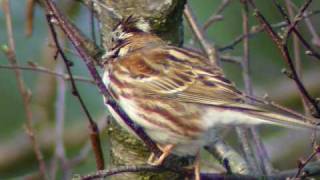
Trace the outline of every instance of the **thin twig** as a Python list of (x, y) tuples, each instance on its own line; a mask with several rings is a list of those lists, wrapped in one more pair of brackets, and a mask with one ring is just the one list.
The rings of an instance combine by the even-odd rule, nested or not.
[[(57, 90), (56, 113), (55, 118), (56, 116), (56, 128), (55, 126), (56, 132), (56, 140), (55, 155), (60, 162), (63, 175), (63, 178), (66, 180), (70, 175), (69, 167), (67, 165), (67, 158), (65, 154), (65, 150), (63, 138), (64, 129), (65, 103), (65, 97), (66, 85), (64, 80), (62, 79), (57, 79)], [(56, 69), (56, 71), (60, 73), (64, 73), (64, 70), (62, 62), (58, 62)]]
[[(250, 53), (249, 50), (249, 38), (247, 37), (245, 37), (243, 41), (243, 51), (242, 68), (242, 72), (245, 88), (245, 93), (249, 95), (253, 95), (253, 90), (252, 86), (250, 69), (249, 58)], [(241, 2), (243, 3), (242, 15), (243, 25), (242, 23), (243, 29), (243, 34), (247, 34), (249, 33), (248, 14), (248, 6), (246, 0), (242, 0)]]
[(34, 16), (35, 4), (35, 0), (27, 0), (26, 11), (26, 21), (25, 32), (26, 36), (31, 36), (33, 31), (33, 24)]
[(94, 2), (92, 1), (90, 5), (91, 6), (90, 9), (90, 22), (91, 36), (94, 43), (97, 44), (96, 41), (96, 37), (95, 24), (94, 9)]
[[(39, 168), (41, 175), (43, 179), (48, 179), (48, 177), (46, 165), (44, 161), (43, 155), (39, 147), (39, 145), (33, 129), (33, 117), (30, 105), (31, 92), (26, 87), (20, 70), (16, 68), (14, 68), (14, 70), (17, 82), (18, 88), (23, 100), (24, 110), (26, 114), (26, 119), (25, 128), (26, 132), (30, 139), (33, 147), (33, 149), (39, 164)], [(11, 13), (9, 1), (7, 0), (3, 0), (2, 3), (4, 15), (5, 15), (7, 32), (8, 42), (8, 50), (7, 48), (6, 54), (8, 58), (10, 64), (14, 67), (18, 66), (17, 60), (16, 57), (16, 52), (13, 31)]]
[[(300, 47), (299, 40), (296, 34), (294, 34), (293, 37), (293, 42), (294, 56), (295, 66), (297, 73), (298, 76), (301, 80), (302, 82), (302, 73), (301, 60)], [(293, 21), (294, 19), (294, 13), (291, 5), (290, 4), (292, 3), (291, 0), (285, 0), (286, 7), (288, 12), (288, 14), (290, 21)], [(303, 97), (301, 97), (302, 105), (303, 103), (304, 110), (307, 115), (311, 115), (309, 109), (307, 105), (307, 103)]]
[(312, 124), (316, 123), (313, 121), (316, 119), (308, 117), (298, 113), (295, 111), (281, 105), (269, 99), (269, 97), (267, 97), (261, 98), (256, 96), (244, 95), (247, 98), (257, 103), (266, 105), (274, 108), (287, 113), (290, 115), (294, 116), (301, 119), (301, 120), (305, 120), (314, 123)]
[[(312, 0), (306, 0), (296, 15), (293, 21), (291, 23), (289, 17), (285, 19), (289, 22), (288, 23), (290, 22), (289, 26), (287, 30), (287, 33), (285, 34), (285, 38), (283, 39), (287, 40), (291, 33), (291, 32), (296, 31), (296, 27), (298, 23), (302, 20), (303, 16), (304, 13), (309, 6), (312, 2)], [(282, 12), (284, 12), (283, 10)]]
[(255, 174), (259, 173), (257, 163), (254, 157), (254, 153), (251, 148), (249, 139), (250, 139), (249, 133), (248, 129), (246, 129), (242, 127), (236, 127), (236, 132), (239, 139), (241, 143), (240, 144), (241, 148), (243, 151), (244, 156), (248, 165), (249, 171), (253, 173), (251, 174)]
[(224, 142), (221, 138), (217, 139), (216, 137), (213, 137), (209, 140), (213, 142), (208, 142), (206, 146), (204, 148), (212, 155), (218, 160), (223, 163), (223, 162), (226, 158), (229, 162), (228, 164), (231, 169), (231, 172), (237, 174), (251, 174), (250, 167), (248, 167), (248, 164), (244, 158), (230, 146)]
[[(75, 157), (71, 158), (68, 162), (68, 167), (72, 168), (73, 167), (84, 161), (87, 158), (91, 148), (91, 144), (90, 141), (88, 141), (82, 146), (79, 152)], [(100, 131), (104, 131), (108, 126), (109, 125), (109, 121), (111, 120), (109, 116), (106, 118), (101, 118), (97, 123)]]
[(307, 27), (309, 31), (312, 36), (312, 42), (315, 46), (320, 47), (320, 38), (315, 29), (312, 23), (311, 22), (310, 18), (305, 18), (305, 22)]
[(301, 20), (302, 20), (306, 10), (309, 5), (311, 4), (312, 0), (307, 0), (298, 11), (298, 12), (295, 16), (292, 21), (290, 19), (286, 13), (285, 12), (281, 5), (274, 0), (274, 2), (277, 7), (279, 11), (283, 16), (286, 20), (289, 25), (283, 39), (284, 42), (287, 42), (292, 31), (301, 42), (307, 50), (306, 52), (308, 52), (306, 54), (314, 57), (319, 60), (320, 60), (320, 54), (316, 52), (316, 51), (303, 37), (296, 27)]
[[(318, 34), (317, 34), (315, 29), (310, 20), (309, 16), (306, 16), (307, 13), (305, 11), (303, 14), (304, 18), (302, 19), (304, 20), (309, 31), (312, 36), (312, 43), (316, 46), (320, 47), (320, 39)], [(296, 34), (303, 45), (304, 45), (307, 50), (305, 54), (313, 56), (319, 59), (320, 61), (320, 54), (308, 43), (309, 42), (305, 40), (300, 33)], [(290, 7), (295, 8), (298, 12), (299, 10), (291, 0), (290, 3)], [(295, 31), (295, 33), (299, 32), (298, 31)]]
[(59, 42), (57, 38), (57, 34), (52, 23), (53, 19), (52, 15), (48, 14), (50, 15), (47, 15), (47, 19), (52, 35), (52, 36), (57, 48), (57, 51), (62, 58), (65, 64), (68, 73), (70, 77), (70, 80), (72, 89), (72, 93), (78, 100), (80, 104), (82, 109), (86, 115), (88, 119), (89, 123), (90, 137), (92, 145), (96, 159), (96, 165), (98, 170), (104, 169), (104, 160), (102, 151), (101, 147), (101, 143), (99, 137), (99, 132), (98, 128), (84, 102), (78, 90), (72, 73), (71, 68), (72, 63), (68, 60), (60, 46)]
[(297, 178), (301, 175), (302, 171), (308, 163), (310, 163), (313, 158), (318, 154), (320, 153), (320, 146), (316, 146), (314, 150), (305, 161), (300, 160), (298, 163), (298, 168), (297, 172), (295, 176), (295, 178)]
[[(162, 167), (158, 167), (147, 165), (134, 165), (130, 166), (123, 166), (119, 167), (111, 168), (93, 173), (88, 175), (82, 176), (78, 175), (74, 176), (74, 178), (78, 178), (82, 180), (86, 180), (99, 179), (118, 174), (126, 172), (160, 172), (164, 170), (166, 170)], [(299, 169), (290, 169), (292, 170), (288, 170), (273, 174), (269, 176), (261, 175), (254, 176), (250, 175), (234, 174), (227, 174), (205, 173), (201, 173), (201, 179), (213, 179), (236, 180), (252, 180), (267, 179), (280, 180), (287, 179), (287, 178), (295, 176), (295, 175), (298, 170)], [(310, 177), (314, 177), (320, 174), (320, 168), (319, 170), (320, 164), (318, 163), (308, 163), (304, 168), (305, 171), (310, 173), (306, 173), (303, 177), (304, 178)]]
[(205, 23), (204, 22), (203, 28), (204, 32), (206, 30), (216, 22), (223, 19), (223, 17), (224, 16), (220, 15), (223, 11), (229, 4), (231, 0), (222, 0), (216, 11), (209, 17)]
[(184, 15), (192, 30), (198, 40), (199, 41), (202, 48), (208, 57), (211, 63), (214, 65), (218, 64), (218, 57), (216, 49), (213, 43), (209, 43), (209, 42), (205, 36), (204, 33), (198, 24), (192, 11), (191, 7), (187, 4), (186, 3), (184, 11)]
[[(303, 173), (300, 179), (308, 179), (308, 177), (317, 177), (320, 175), (320, 169), (319, 171), (320, 164), (319, 162), (315, 162), (313, 163), (311, 162), (307, 164), (303, 169), (304, 175)], [(300, 168), (296, 168), (294, 169), (282, 171), (278, 173), (271, 176), (270, 179), (282, 180), (285, 179), (290, 179), (290, 177), (294, 177), (299, 169)], [(296, 178), (292, 178), (294, 179), (296, 180)], [(311, 179), (313, 178), (309, 178)]]
[[(253, 139), (252, 139), (257, 150), (257, 158), (259, 158), (258, 162), (260, 165), (263, 172), (268, 175), (272, 173), (272, 166), (270, 162), (269, 157), (267, 153), (264, 145), (262, 141), (256, 128), (251, 126), (250, 130)], [(243, 55), (242, 68), (242, 72), (245, 88), (245, 93), (249, 95), (253, 95), (253, 90), (251, 78), (250, 67), (250, 59), (249, 42), (249, 38), (245, 37), (243, 41)], [(246, 0), (242, 0), (243, 7), (242, 11), (243, 27), (243, 34), (249, 34), (249, 12), (248, 5)]]
[(221, 61), (228, 62), (236, 64), (241, 65), (242, 59), (242, 57), (238, 56), (232, 56), (223, 54), (221, 55), (220, 56)]
[(141, 171), (148, 172), (160, 172), (165, 170), (163, 167), (147, 165), (140, 165), (136, 166), (134, 165), (132, 166), (125, 166), (113, 168), (108, 169), (95, 172), (95, 173), (83, 176), (79, 179), (83, 180), (87, 180), (98, 179), (103, 178), (121, 173), (128, 172), (143, 172)]
[[(0, 65), (0, 68), (3, 69), (17, 69), (30, 71), (43, 73), (46, 74), (55, 76), (59, 78), (61, 78), (65, 80), (70, 80), (70, 76), (68, 74), (56, 72), (41, 66), (35, 65), (37, 66), (20, 66), (4, 65)], [(93, 84), (95, 84), (93, 80), (83, 77), (79, 76), (75, 76), (73, 77), (75, 81), (83, 82)]]
[[(250, 130), (249, 128), (241, 127), (236, 127), (236, 131), (239, 139), (241, 143), (241, 147), (243, 151), (245, 157), (250, 169), (253, 173), (254, 174), (260, 173), (261, 170), (258, 165), (260, 161), (256, 161), (254, 151), (250, 144), (251, 137), (250, 136)], [(244, 41), (244, 53), (243, 58), (241, 64), (243, 72), (244, 82), (245, 82), (246, 90), (248, 93), (252, 94), (252, 89), (249, 74), (248, 62), (249, 58), (248, 39), (249, 38), (245, 38)], [(242, 26), (247, 26), (244, 28), (248, 28), (247, 22), (244, 21), (243, 23), (247, 23)], [(246, 30), (245, 33), (247, 33)]]
[[(285, 19), (290, 26), (288, 28), (285, 34), (284, 33), (283, 43), (286, 47), (287, 46), (290, 33), (294, 31), (293, 38), (295, 47), (294, 52), (295, 57), (297, 56), (296, 51), (300, 51), (299, 50), (295, 50), (299, 39), (307, 48), (311, 48), (311, 47), (302, 36), (298, 31), (296, 26), (302, 19), (304, 12), (311, 3), (312, 1), (310, 0), (306, 1), (302, 7), (300, 9), (295, 17), (293, 17), (293, 12), (290, 5), (288, 1), (287, 0), (289, 16), (286, 12), (285, 12), (283, 7), (275, 0), (273, 0), (278, 9), (281, 14)], [(289, 66), (292, 68), (290, 69), (295, 68), (292, 70), (293, 76), (291, 77), (296, 77), (296, 79), (302, 83), (301, 72), (300, 63), (295, 62), (295, 66), (290, 58), (288, 59), (292, 62), (289, 62)], [(311, 115), (312, 114), (310, 106), (311, 103), (307, 101), (307, 97), (306, 99), (305, 96), (302, 91), (298, 91), (301, 97), (303, 106), (307, 115)], [(317, 56), (317, 53), (312, 51), (314, 50), (312, 49), (308, 49), (313, 55)], [(291, 17), (289, 17), (291, 12)]]
[[(309, 17), (305, 17), (304, 20), (309, 31), (312, 36), (312, 42), (315, 46), (320, 47), (320, 38), (314, 27), (314, 26), (311, 21)], [(291, 2), (290, 5), (294, 7), (294, 5), (292, 1), (289, 2)], [(304, 13), (304, 16), (306, 16), (306, 13)]]
[[(312, 38), (313, 44), (317, 46), (317, 40), (320, 48), (320, 41), (319, 37), (314, 28), (313, 25), (308, 17), (307, 16), (304, 20), (309, 31), (312, 36)], [(307, 45), (304, 46), (307, 48), (307, 52), (312, 55), (316, 55), (317, 57), (317, 54), (313, 48), (309, 48), (307, 47), (311, 47), (302, 37), (297, 31), (295, 31), (296, 33), (293, 40), (297, 37), (297, 38), (300, 37), (301, 42)], [(293, 9), (294, 7), (297, 11), (299, 10), (291, 0), (286, 0), (286, 4), (291, 21), (293, 21), (294, 16), (293, 15)], [(311, 113), (307, 105), (307, 102), (302, 98), (303, 105), (306, 115), (310, 116), (311, 114)], [(316, 141), (317, 136), (317, 132), (315, 131), (314, 131), (311, 137), (313, 146), (317, 146)], [(296, 63), (296, 66), (298, 74), (300, 77), (301, 79), (301, 66), (300, 68), (301, 63), (300, 61), (300, 63)], [(319, 153), (317, 156), (318, 161), (320, 158)], [(307, 13), (303, 13), (304, 16)], [(294, 42), (294, 46), (295, 44), (295, 40)]]
[[(258, 20), (260, 24), (264, 26), (267, 33), (271, 38), (273, 40), (277, 47), (280, 51), (283, 58), (290, 68), (290, 69), (292, 73), (292, 77), (291, 77), (294, 81), (300, 92), (306, 100), (311, 111), (315, 117), (319, 117), (320, 115), (320, 110), (316, 101), (311, 96), (302, 83), (298, 76), (290, 55), (287, 45), (287, 39), (282, 40), (278, 35), (272, 28), (269, 23), (257, 8), (253, 2), (252, 0), (248, 0), (250, 4), (253, 8), (255, 12), (254, 14)], [(285, 37), (289, 37), (288, 36), (294, 27), (291, 23), (285, 36)], [(300, 9), (304, 10), (306, 9), (306, 5), (309, 3), (305, 3), (303, 7)], [(294, 23), (295, 25), (298, 23)]]
[[(124, 166), (113, 168), (108, 169), (96, 172), (88, 175), (83, 176), (79, 176), (81, 180), (88, 180), (99, 179), (108, 177), (122, 173), (133, 172), (160, 172), (170, 170), (174, 172), (176, 172), (177, 171), (171, 169), (167, 169), (163, 167), (147, 165), (133, 165), (131, 166)], [(249, 180), (253, 180), (258, 179), (254, 176), (237, 174), (228, 174), (208, 173), (200, 173), (200, 178), (204, 180), (207, 179), (236, 179)], [(185, 173), (189, 174), (189, 171)]]
[[(226, 45), (218, 48), (219, 52), (224, 51), (231, 49), (234, 49), (236, 45), (238, 45), (245, 37), (249, 37), (249, 38), (263, 31), (264, 31), (264, 26), (260, 25), (255, 25), (257, 26), (253, 26), (248, 34), (242, 34), (236, 37), (236, 38)], [(280, 28), (288, 26), (288, 24), (286, 21), (282, 21), (277, 23), (271, 24), (272, 29), (273, 28)], [(314, 15), (318, 15), (320, 12), (320, 10), (316, 10), (306, 13), (308, 12), (305, 12), (303, 17), (304, 19)]]

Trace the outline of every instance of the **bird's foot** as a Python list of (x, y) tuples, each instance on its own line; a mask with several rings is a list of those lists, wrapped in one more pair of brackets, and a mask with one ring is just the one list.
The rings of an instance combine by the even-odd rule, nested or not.
[[(199, 151), (196, 156), (195, 160), (193, 164), (187, 167), (184, 168), (188, 169), (192, 169), (194, 172), (194, 180), (201, 180), (200, 177), (200, 156)], [(187, 177), (185, 180), (189, 180)]]
[(155, 166), (158, 166), (162, 164), (166, 157), (168, 157), (172, 151), (174, 147), (174, 145), (172, 144), (168, 144), (170, 145), (166, 145), (163, 147), (159, 145), (158, 146), (159, 148), (162, 152), (161, 156), (160, 156), (157, 160), (154, 153), (152, 153), (148, 159), (148, 164)]

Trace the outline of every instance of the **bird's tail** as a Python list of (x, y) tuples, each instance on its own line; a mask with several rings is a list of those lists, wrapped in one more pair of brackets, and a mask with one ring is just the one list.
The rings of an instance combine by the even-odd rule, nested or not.
[(315, 119), (304, 117), (296, 117), (285, 115), (278, 113), (269, 112), (263, 111), (256, 111), (254, 112), (246, 112), (250, 114), (250, 115), (260, 119), (264, 121), (267, 123), (278, 125), (291, 128), (299, 128), (315, 130), (320, 131), (320, 126), (318, 126), (314, 123), (310, 123), (302, 120), (309, 120), (312, 122), (316, 122)]

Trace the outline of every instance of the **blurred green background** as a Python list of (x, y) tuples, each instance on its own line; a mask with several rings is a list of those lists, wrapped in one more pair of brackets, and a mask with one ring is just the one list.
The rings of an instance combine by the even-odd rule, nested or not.
[[(0, 179), (24, 177), (37, 172), (37, 163), (30, 146), (29, 140), (26, 136), (23, 126), (26, 120), (21, 97), (17, 88), (16, 80), (13, 71), (1, 68), (0, 75)], [(302, 112), (301, 103), (295, 86), (286, 76), (281, 73), (281, 69), (286, 66), (279, 53), (270, 39), (264, 32), (250, 38), (250, 52), (253, 86), (256, 95), (263, 96), (266, 92), (275, 101)], [(50, 165), (51, 159), (54, 152), (54, 133), (56, 93), (57, 89), (55, 77), (38, 72), (28, 71), (22, 71), (27, 87), (32, 91), (32, 108), (34, 115), (36, 134), (40, 141), (48, 165)], [(48, 47), (48, 29), (44, 14), (41, 8), (36, 6), (33, 35), (29, 38), (25, 36), (25, 0), (14, 0), (10, 1), (13, 18), (14, 35), (16, 44), (17, 58), (20, 65), (26, 65), (29, 60), (54, 70), (58, 62), (52, 59), (53, 48)], [(299, 157), (303, 157), (310, 152), (310, 132), (288, 131), (282, 128), (268, 127), (261, 127), (261, 129), (267, 149), (270, 154), (275, 166), (280, 169), (285, 169), (295, 167), (295, 162)], [(88, 140), (87, 122), (77, 100), (71, 94), (69, 83), (67, 81), (65, 113), (65, 136), (66, 156), (71, 159), (79, 154), (79, 150), (83, 147)], [(241, 3), (233, 0), (223, 13), (224, 17), (223, 21), (218, 22), (208, 29), (208, 37), (220, 47), (229, 44), (233, 39), (242, 34)], [(78, 87), (87, 106), (95, 120), (104, 120), (107, 115), (101, 96), (98, 92), (97, 88), (88, 83), (78, 82)], [(320, 96), (320, 62), (303, 54), (302, 48), (303, 79), (307, 87), (314, 96)], [(88, 10), (76, 3), (69, 3), (62, 5), (72, 19), (86, 34), (90, 33), (89, 15)], [(192, 7), (200, 24), (203, 24), (217, 7), (221, 1), (202, 0), (200, 1), (190, 1)], [(258, 6), (270, 22), (275, 23), (283, 20), (274, 5), (269, 1), (257, 1)], [(243, 87), (241, 70), (238, 65), (223, 62), (223, 67), (229, 79), (235, 82), (239, 89)], [(91, 151), (88, 156), (82, 163), (72, 168), (72, 173), (86, 174), (95, 170), (94, 160)], [(74, 63), (73, 70), (74, 74), (89, 77), (84, 65), (75, 55), (68, 53), (69, 57)], [(0, 46), (4, 47), (7, 43), (5, 20), (4, 14), (0, 10)], [(232, 50), (228, 50), (222, 53), (238, 56), (242, 56), (242, 44)], [(311, 37), (303, 21), (298, 27), (306, 39), (311, 42)], [(319, 15), (314, 15), (311, 19), (318, 33), (320, 33), (320, 26)], [(192, 35), (186, 24), (185, 31), (185, 45), (189, 46)], [(0, 55), (0, 65), (8, 64), (7, 58), (1, 50)], [(314, 1), (309, 9), (315, 9), (320, 6), (320, 1)], [(250, 11), (250, 26), (258, 24)], [(106, 150), (107, 142), (106, 137), (102, 135), (102, 141)], [(295, 3), (300, 7), (302, 0), (296, 0)], [(282, 152), (285, 147), (288, 153)]]

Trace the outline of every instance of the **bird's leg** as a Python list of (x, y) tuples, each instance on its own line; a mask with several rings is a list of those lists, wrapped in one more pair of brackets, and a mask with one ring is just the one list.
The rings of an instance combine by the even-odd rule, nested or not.
[[(193, 169), (194, 173), (194, 180), (201, 180), (200, 177), (200, 152), (197, 152), (195, 159), (193, 164), (185, 168), (188, 169)], [(187, 178), (186, 176), (185, 180), (189, 180), (188, 176)]]
[(174, 149), (174, 145), (172, 144), (168, 144), (170, 145), (166, 145), (163, 147), (162, 148), (159, 144), (158, 146), (159, 148), (162, 152), (161, 156), (157, 159), (155, 159), (155, 156), (153, 152), (148, 159), (148, 164), (155, 166), (161, 165), (167, 156), (171, 154), (173, 147)]
[(196, 156), (196, 158), (194, 164), (194, 172), (195, 180), (200, 180), (200, 153), (198, 152)]

